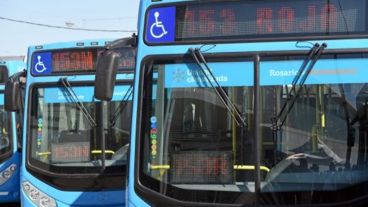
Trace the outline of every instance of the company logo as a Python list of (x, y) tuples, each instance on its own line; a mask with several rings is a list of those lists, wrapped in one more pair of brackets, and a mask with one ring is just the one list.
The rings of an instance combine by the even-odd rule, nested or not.
[(182, 82), (186, 80), (187, 79), (186, 74), (186, 72), (185, 71), (178, 68), (172, 72), (172, 79), (177, 82)]

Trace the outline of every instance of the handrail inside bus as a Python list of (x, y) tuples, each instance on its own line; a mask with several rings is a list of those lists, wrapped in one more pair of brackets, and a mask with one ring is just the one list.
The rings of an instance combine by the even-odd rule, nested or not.
[[(37, 152), (37, 155), (40, 156), (47, 156), (53, 154), (50, 152)], [(92, 149), (91, 154), (102, 154), (102, 151), (100, 150), (93, 150)], [(112, 150), (105, 150), (105, 153), (108, 154), (112, 154), (112, 155), (116, 153)]]
[[(236, 170), (255, 170), (255, 166), (253, 165), (233, 165), (233, 169)], [(170, 165), (151, 165), (150, 168), (152, 170), (168, 170), (170, 169)], [(260, 166), (260, 170), (262, 170), (268, 172), (271, 170), (268, 167), (264, 166)]]

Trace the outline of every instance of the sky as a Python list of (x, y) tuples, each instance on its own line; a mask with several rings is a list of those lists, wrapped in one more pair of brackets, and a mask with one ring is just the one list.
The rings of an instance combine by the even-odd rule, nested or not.
[(79, 31), (38, 26), (5, 20), (1, 18), (5, 18), (42, 24), (72, 28), (135, 31), (137, 30), (137, 20), (139, 0), (0, 0), (0, 52), (0, 56), (26, 56), (28, 46), (33, 45), (40, 45), (48, 43), (76, 40), (106, 38), (119, 38), (131, 36), (132, 32), (106, 32), (84, 31)]

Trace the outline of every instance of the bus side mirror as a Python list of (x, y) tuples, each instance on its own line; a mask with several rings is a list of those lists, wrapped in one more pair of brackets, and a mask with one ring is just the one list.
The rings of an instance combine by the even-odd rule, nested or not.
[(4, 102), (5, 100), (4, 106), (6, 111), (10, 111), (14, 112), (19, 110), (20, 108), (20, 104), (19, 100), (20, 96), (20, 84), (17, 80), (10, 78), (6, 83), (5, 87)]
[(94, 89), (94, 94), (95, 98), (105, 101), (109, 101), (112, 99), (114, 87), (115, 85), (117, 69), (118, 66), (119, 54), (113, 51), (105, 51), (99, 56), (97, 64)]

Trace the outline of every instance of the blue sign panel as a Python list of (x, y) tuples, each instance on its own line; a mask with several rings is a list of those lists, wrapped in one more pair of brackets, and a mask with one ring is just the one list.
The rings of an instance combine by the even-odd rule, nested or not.
[[(62, 87), (57, 87), (59, 88), (45, 88), (44, 91), (45, 103), (64, 103), (71, 102), (72, 104), (73, 100), (71, 96), (70, 96), (66, 89)], [(74, 91), (78, 99), (82, 102), (90, 102), (94, 101), (93, 94), (93, 87), (73, 87), (73, 91)]]
[(148, 12), (148, 16), (146, 30), (146, 38), (147, 42), (154, 43), (158, 43), (173, 42), (175, 39), (175, 27), (176, 11), (176, 7), (172, 6), (174, 7), (170, 7), (156, 8), (152, 9)]
[[(368, 79), (366, 65), (368, 65), (368, 59), (355, 59), (321, 59), (315, 64), (311, 72), (307, 78), (304, 84), (341, 84), (368, 83)], [(253, 86), (254, 67), (252, 62), (222, 62), (220, 63), (209, 63), (212, 72), (220, 85), (226, 87), (249, 86)], [(204, 87), (211, 87), (210, 83), (205, 76), (200, 68), (195, 64), (186, 64), (169, 64), (165, 65), (164, 74), (165, 79), (164, 83), (166, 88)], [(260, 63), (260, 86), (285, 85), (292, 84), (292, 82), (302, 64), (303, 60), (290, 60), (286, 61), (264, 61)]]
[[(127, 100), (132, 100), (133, 93), (131, 92), (134, 90), (130, 89), (129, 91), (130, 86), (126, 85), (122, 86), (121, 85), (119, 86), (115, 86), (113, 95), (112, 100), (113, 101), (121, 101), (124, 97)], [(126, 94), (129, 92), (131, 94)]]
[[(324, 59), (318, 61), (313, 68), (313, 69), (307, 78), (305, 84), (332, 84), (355, 83), (368, 83), (368, 77), (366, 74), (366, 66), (368, 63), (368, 59), (344, 59), (328, 60)], [(261, 78), (260, 83), (262, 86), (273, 85), (280, 85), (291, 84), (301, 65), (303, 61), (272, 61), (268, 62), (261, 62), (260, 66), (261, 70)]]
[[(253, 86), (253, 69), (254, 67), (252, 62), (226, 62), (224, 63), (209, 63), (212, 73), (217, 81), (221, 86), (229, 87), (246, 86)], [(211, 84), (206, 77), (200, 68), (195, 64), (169, 64), (165, 66), (165, 88), (173, 88), (196, 87), (211, 87)], [(208, 74), (207, 74), (210, 79), (212, 83), (214, 83), (213, 78)]]
[[(66, 90), (65, 88), (61, 87), (53, 88), (45, 88), (44, 91), (44, 97), (45, 103), (73, 103), (73, 99), (72, 98)], [(94, 98), (94, 87), (90, 86), (86, 87), (73, 87), (73, 91), (74, 91), (79, 101), (84, 102), (97, 102), (98, 100)], [(123, 85), (125, 86), (115, 86), (112, 101), (120, 101), (125, 97), (126, 99), (126, 93), (128, 92), (129, 86)], [(128, 98), (128, 100), (132, 100), (132, 93)]]
[(34, 53), (33, 57), (32, 64), (31, 68), (32, 74), (37, 75), (46, 75), (51, 73), (52, 71), (52, 56), (51, 52), (43, 52), (39, 53)]

